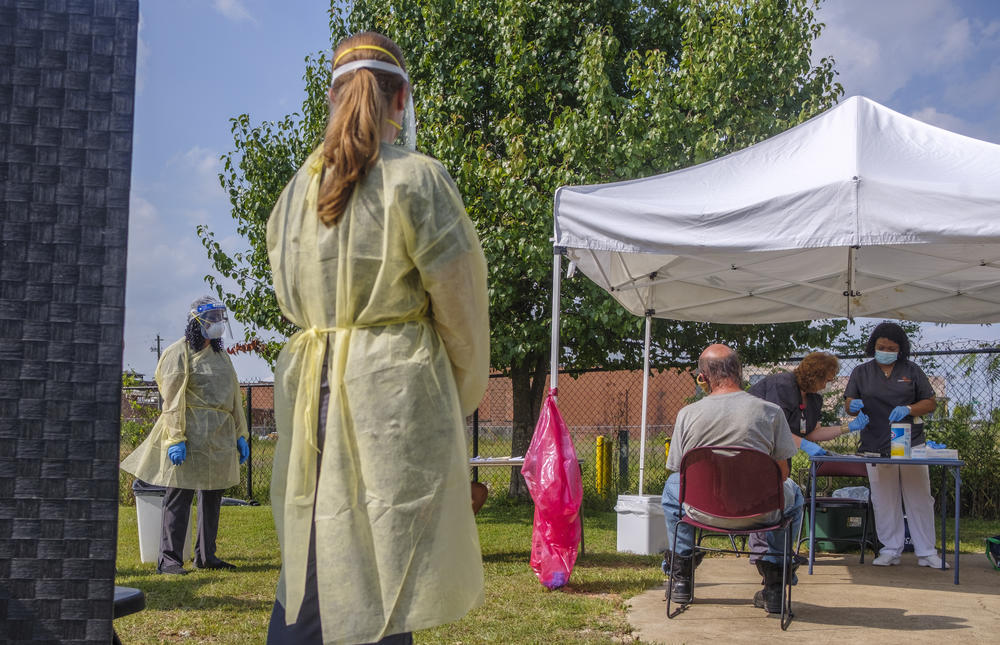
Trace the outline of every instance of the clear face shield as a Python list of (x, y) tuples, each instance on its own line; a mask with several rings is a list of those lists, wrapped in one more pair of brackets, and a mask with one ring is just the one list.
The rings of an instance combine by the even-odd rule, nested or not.
[(198, 306), (190, 312), (191, 317), (195, 319), (200, 323), (202, 335), (207, 339), (212, 340), (218, 339), (227, 333), (230, 339), (234, 337), (230, 326), (226, 307), (222, 304), (209, 302)]
[(408, 86), (407, 96), (402, 123), (393, 123), (400, 131), (395, 143), (412, 151), (416, 150), (416, 124), (413, 100), (413, 90), (407, 74), (401, 67), (389, 62), (371, 59), (364, 59), (350, 62), (334, 69), (331, 78), (331, 85), (341, 76), (361, 68), (375, 69), (395, 74), (405, 80)]

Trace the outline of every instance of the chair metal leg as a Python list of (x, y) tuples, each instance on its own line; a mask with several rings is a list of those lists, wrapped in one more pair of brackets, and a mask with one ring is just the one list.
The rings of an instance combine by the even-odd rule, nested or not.
[(781, 630), (786, 631), (791, 622), (793, 617), (791, 609), (791, 590), (793, 579), (791, 573), (790, 563), (791, 553), (791, 544), (792, 540), (789, 526), (784, 529), (785, 538), (782, 562), (782, 595)]
[(871, 504), (870, 500), (865, 506), (862, 527), (862, 536), (860, 548), (861, 553), (860, 558), (860, 564), (864, 564), (866, 549), (868, 545), (868, 522), (871, 509)]
[[(672, 619), (686, 608), (687, 604), (682, 604), (677, 610), (672, 612), (671, 609), (673, 585), (673, 575), (671, 575), (667, 584), (667, 592), (666, 596), (667, 602), (667, 606), (666, 610), (668, 619)], [(676, 553), (677, 533), (677, 528), (675, 525), (673, 542), (671, 546), (671, 569), (673, 573), (673, 558), (677, 557)], [(693, 583), (692, 585), (692, 600), (693, 598)]]

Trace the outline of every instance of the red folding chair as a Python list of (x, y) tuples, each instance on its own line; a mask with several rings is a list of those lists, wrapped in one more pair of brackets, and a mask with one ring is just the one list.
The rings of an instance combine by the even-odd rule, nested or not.
[[(784, 502), (783, 478), (778, 463), (767, 454), (749, 448), (712, 446), (693, 449), (685, 454), (681, 462), (679, 494), (684, 514), (679, 521), (695, 528), (694, 555), (698, 552), (749, 553), (744, 550), (711, 548), (700, 545), (702, 532), (710, 532), (731, 536), (783, 530), (785, 538), (782, 553), (767, 553), (782, 556), (781, 630), (786, 630), (792, 619), (791, 604), (791, 564), (793, 560), (791, 520), (783, 518)], [(672, 619), (690, 604), (686, 603), (671, 612), (672, 585), (668, 585), (667, 602), (667, 616)], [(695, 576), (692, 567), (691, 579), (692, 591), (691, 602), (694, 598)], [(677, 530), (670, 551), (676, 553)]]

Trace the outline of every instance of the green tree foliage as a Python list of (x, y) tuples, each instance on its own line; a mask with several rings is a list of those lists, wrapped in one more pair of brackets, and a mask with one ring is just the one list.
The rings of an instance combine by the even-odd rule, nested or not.
[[(417, 111), (419, 149), (441, 160), (455, 178), (479, 232), (489, 264), (492, 365), (512, 376), (514, 400), (512, 454), (525, 454), (544, 391), (549, 349), (552, 200), (558, 186), (629, 179), (677, 169), (740, 149), (797, 124), (832, 105), (843, 90), (835, 83), (832, 59), (811, 65), (811, 44), (822, 28), (815, 17), (816, 0), (358, 0), (331, 8), (332, 40), (363, 29), (379, 30), (397, 42), (407, 56)], [(265, 218), (285, 182), (318, 141), (326, 118), (327, 57), (307, 58), (306, 97), (301, 114), (253, 127), (248, 114), (232, 119), (236, 150), (224, 158), (223, 184), (229, 192), (238, 229), (251, 245), (247, 253), (226, 254), (204, 227), (198, 231), (218, 272), (236, 282), (239, 291), (227, 294), (213, 282), (235, 316), (253, 330), (293, 331), (280, 317), (271, 288), (264, 241)], [(636, 367), (641, 355), (642, 323), (585, 278), (564, 282), (561, 362), (569, 369), (602, 366)], [(738, 348), (750, 362), (779, 357), (805, 346), (823, 346), (842, 327), (842, 323), (724, 326), (656, 322), (654, 363), (660, 366), (689, 365), (706, 343), (720, 339)], [(510, 492), (523, 495), (523, 480), (513, 475)]]

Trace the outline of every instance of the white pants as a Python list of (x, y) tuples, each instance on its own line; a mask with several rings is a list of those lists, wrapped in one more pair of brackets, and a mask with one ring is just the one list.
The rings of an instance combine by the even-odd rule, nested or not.
[(903, 510), (905, 504), (907, 522), (916, 556), (923, 557), (936, 554), (935, 534), (934, 502), (930, 492), (929, 472), (927, 466), (902, 466), (887, 464), (867, 464), (867, 470), (870, 483), (876, 529), (883, 546), (880, 553), (898, 556), (902, 553), (905, 537)]

